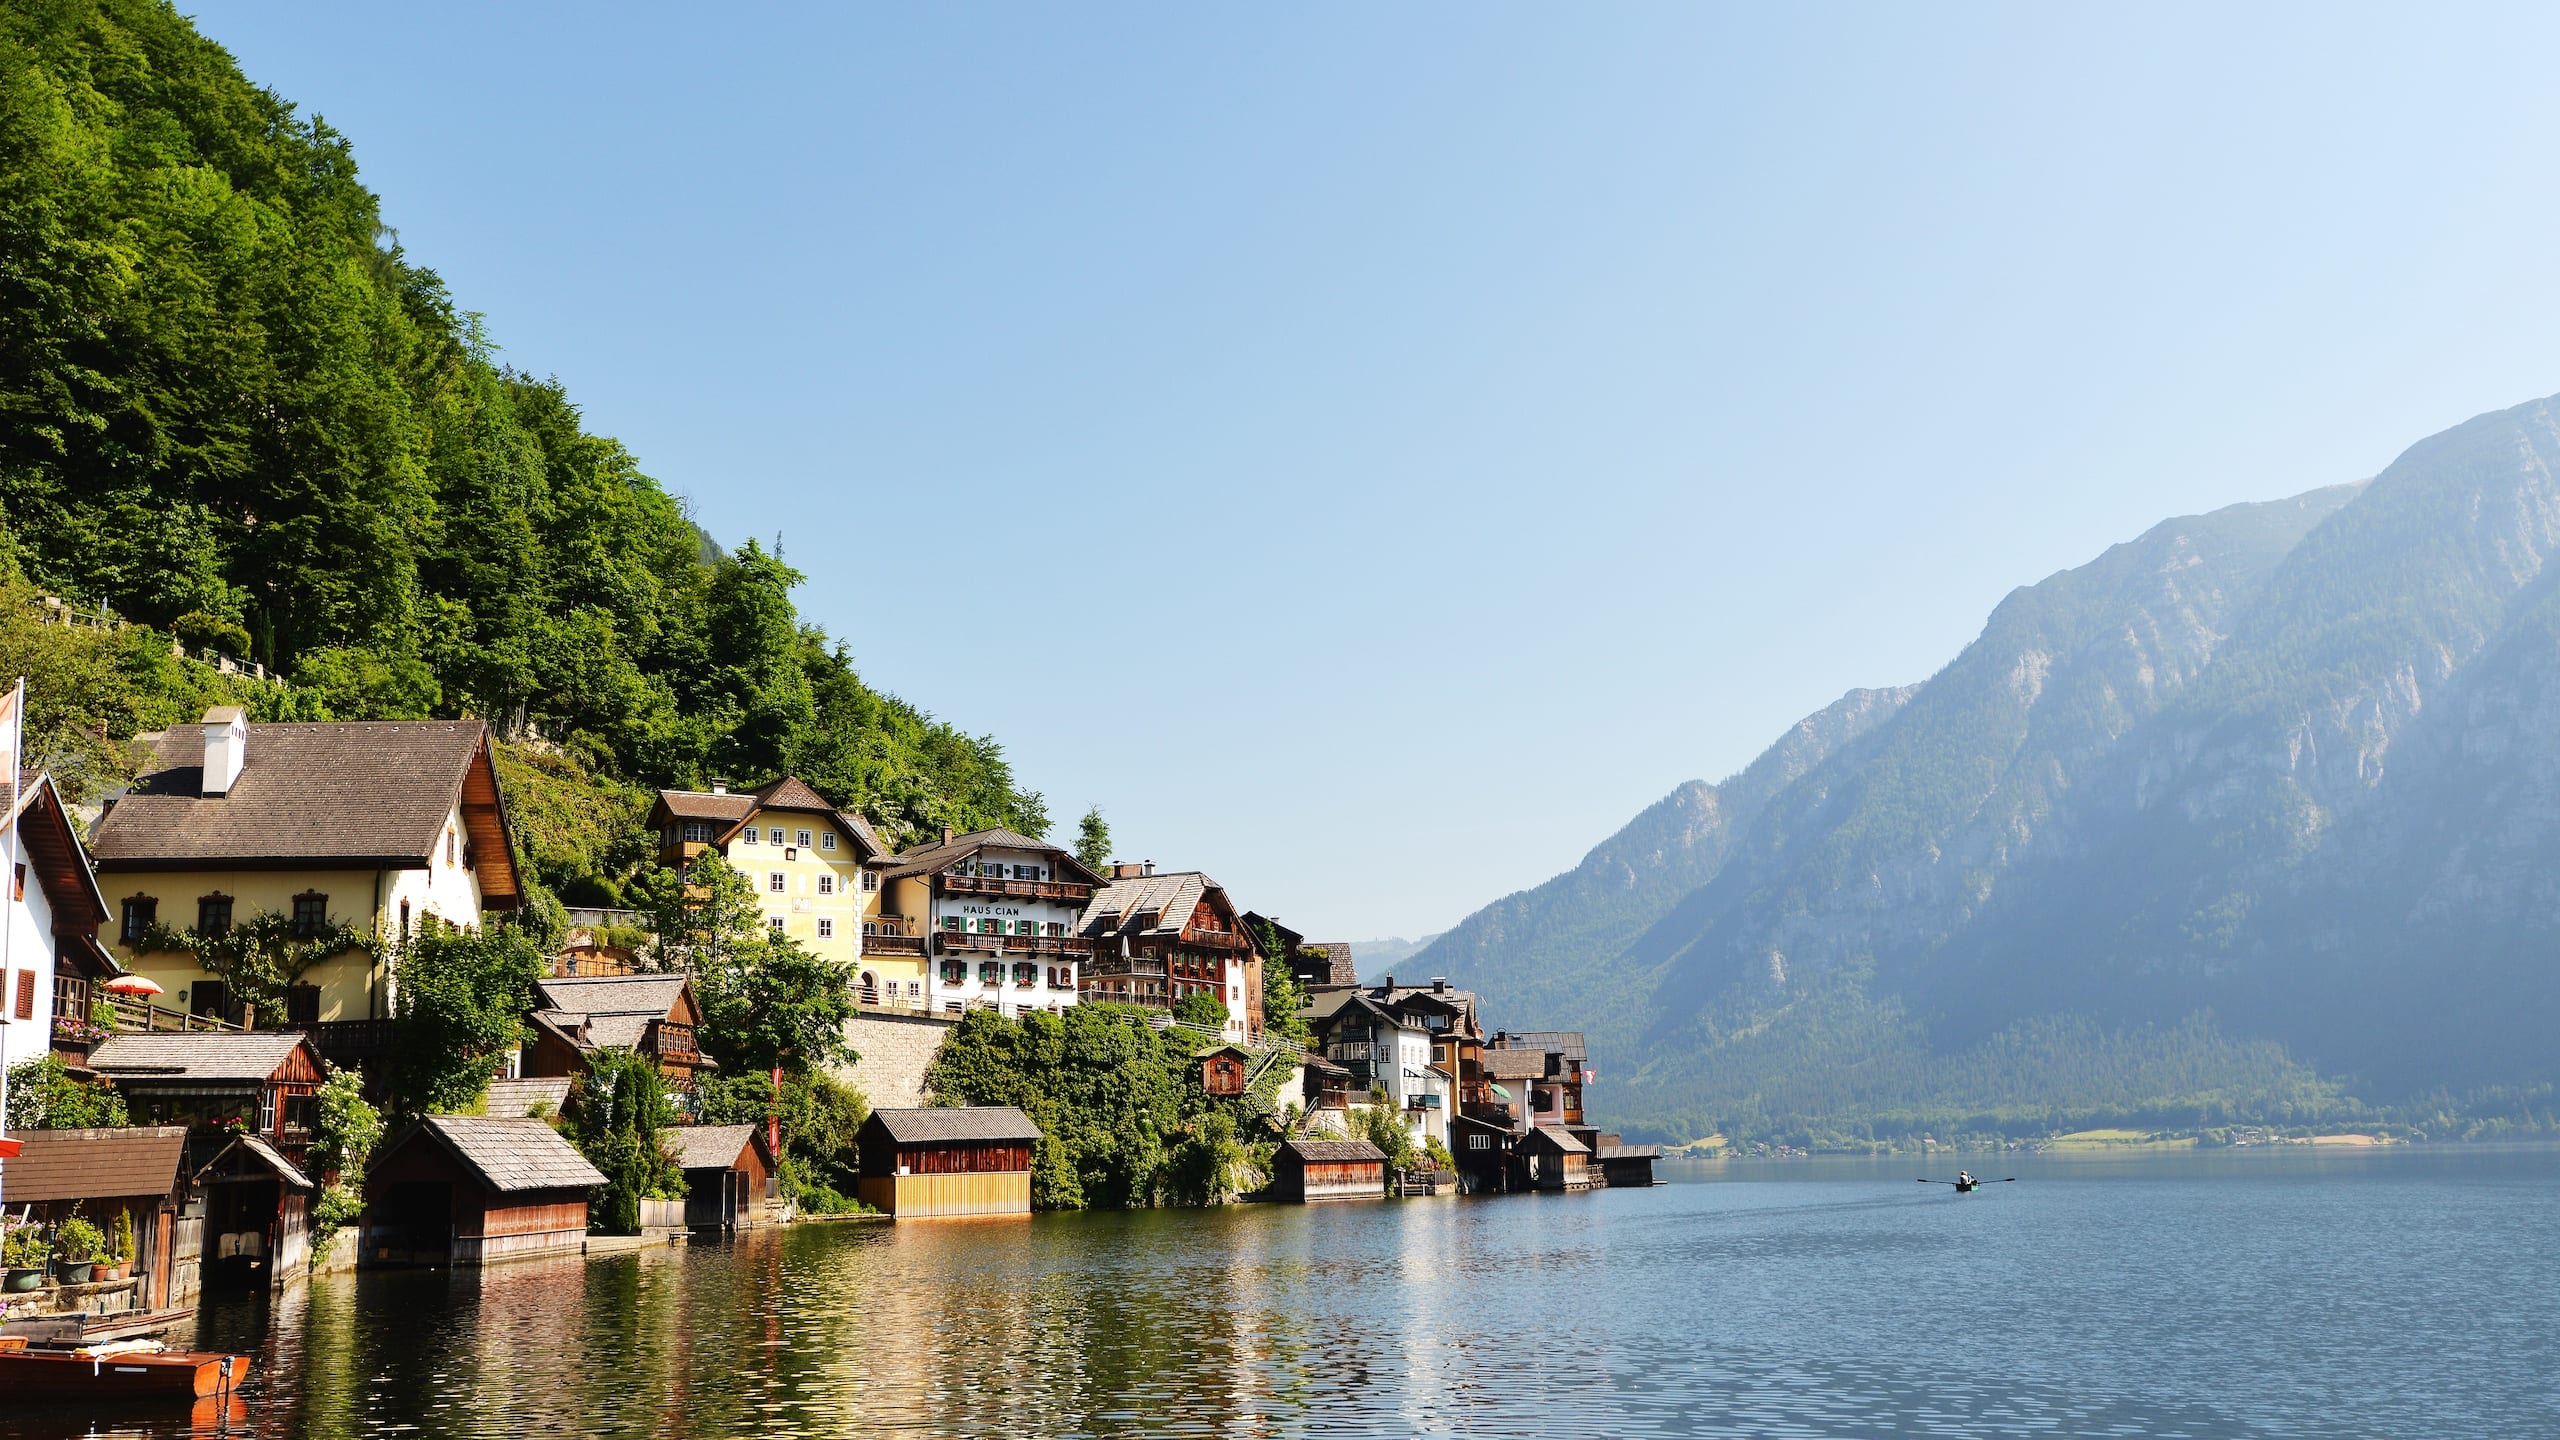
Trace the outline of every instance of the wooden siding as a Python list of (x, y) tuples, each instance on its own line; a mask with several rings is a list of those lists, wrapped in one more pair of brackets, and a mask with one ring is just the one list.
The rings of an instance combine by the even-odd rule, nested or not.
[(1004, 1172), (943, 1173), (863, 1178), (859, 1181), (860, 1198), (868, 1204), (902, 1218), (1022, 1214), (1030, 1213), (1030, 1177), (1027, 1170)]
[[(568, 1230), (585, 1231), (588, 1223), (587, 1200), (582, 1192), (536, 1191), (488, 1200), (475, 1232), (482, 1238)], [(475, 1230), (456, 1215), (457, 1224), (466, 1237)], [(456, 1210), (463, 1209), (463, 1197), (457, 1193)]]

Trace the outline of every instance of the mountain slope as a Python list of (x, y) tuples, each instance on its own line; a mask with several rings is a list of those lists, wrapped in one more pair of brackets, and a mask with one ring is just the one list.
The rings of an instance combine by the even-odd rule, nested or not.
[[(1795, 725), (1747, 768), (1719, 784), (1688, 781), (1589, 852), (1576, 868), (1531, 890), (1514, 893), (1471, 915), (1413, 958), (1417, 973), (1464, 975), (1472, 985), (1493, 988), (1506, 997), (1505, 1014), (1565, 1016), (1594, 988), (1626, 983), (1614, 968), (1629, 945), (1719, 872), (1737, 839), (1773, 796), (1893, 714), (1912, 692), (1907, 688), (1854, 691)], [(1632, 1039), (1632, 1027), (1594, 1018), (1604, 1043)]]
[(1539, 933), (1587, 938), (1593, 952), (1565, 960), (1518, 937), (1518, 895), (1472, 917), (1419, 963), (1462, 976), (1526, 1024), (1578, 1024), (1601, 1039), (1606, 1114), (1668, 1130), (1857, 1131), (1975, 1120), (2000, 1126), (2096, 1115), (2299, 1117), (2456, 1091), (2525, 1103), (2560, 1070), (2545, 1039), (2560, 1001), (2560, 580), (2546, 563), (2560, 541), (2560, 419), (2543, 401), (2479, 418), (2414, 446), (2373, 482), (2173, 521), (2003, 601), (1977, 640), (1870, 734), (1814, 764), (1721, 838), (1723, 858), (1663, 879), (1693, 886), (1632, 938), (1580, 870), (1527, 894), (1556, 896)]

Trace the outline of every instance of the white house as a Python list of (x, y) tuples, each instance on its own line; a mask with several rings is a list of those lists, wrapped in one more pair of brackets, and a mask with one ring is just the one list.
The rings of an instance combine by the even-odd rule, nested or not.
[(928, 1008), (937, 1013), (957, 1013), (973, 1007), (997, 1009), (1006, 1014), (1062, 1010), (1076, 1003), (1081, 963), (1093, 946), (1078, 934), (1079, 918), (1100, 879), (1070, 853), (1013, 830), (991, 829), (946, 837), (938, 844), (900, 853), (885, 873), (884, 922), (897, 916), (908, 932), (923, 934), (930, 949), (927, 980)]
[(26, 778), (23, 802), (0, 843), (0, 852), (13, 856), (5, 899), (5, 969), (0, 971), (0, 1057), (11, 1067), (42, 1056), (51, 1048), (57, 1012), (73, 1021), (86, 1021), (97, 984), (118, 971), (97, 937), (110, 912), (66, 805), (47, 774)]

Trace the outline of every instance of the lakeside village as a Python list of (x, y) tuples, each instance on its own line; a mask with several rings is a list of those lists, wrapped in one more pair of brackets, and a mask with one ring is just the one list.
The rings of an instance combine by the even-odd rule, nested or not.
[(39, 773), (22, 777), (1, 1030), (12, 1086), (0, 1171), (1, 1334), (90, 1343), (165, 1328), (207, 1285), (288, 1285), (321, 1268), (470, 1264), (612, 1249), (848, 1211), (902, 1218), (1027, 1213), (1037, 1205), (1307, 1202), (1651, 1184), (1655, 1155), (1585, 1123), (1589, 1057), (1573, 1033), (1486, 1033), (1474, 995), (1447, 982), (1360, 984), (1348, 951), (1243, 910), (1205, 873), (1086, 863), (1045, 841), (1002, 829), (950, 835), (891, 854), (870, 825), (789, 776), (756, 789), (662, 790), (647, 821), (677, 892), (676, 920), (587, 910), (546, 954), (505, 917), (526, 902), (490, 731), (479, 721), (255, 724), (221, 706), (196, 723), (144, 738), (142, 774), (91, 820)]

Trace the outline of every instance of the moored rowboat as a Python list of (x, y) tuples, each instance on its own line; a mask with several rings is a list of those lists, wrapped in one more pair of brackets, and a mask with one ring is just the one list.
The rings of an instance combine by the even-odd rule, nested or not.
[(249, 1377), (251, 1357), (203, 1352), (153, 1351), (98, 1347), (98, 1354), (72, 1350), (0, 1349), (0, 1394), (29, 1398), (119, 1397), (189, 1399), (233, 1392)]

